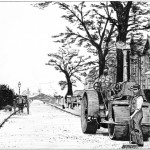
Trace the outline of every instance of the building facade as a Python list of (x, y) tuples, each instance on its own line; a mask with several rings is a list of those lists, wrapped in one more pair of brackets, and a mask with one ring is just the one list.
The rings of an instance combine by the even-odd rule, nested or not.
[[(129, 68), (129, 71), (126, 72), (130, 72), (128, 77), (127, 78), (128, 81), (133, 81), (139, 84), (140, 84), (142, 89), (150, 89), (150, 37), (148, 36), (147, 35), (147, 39), (144, 41), (142, 47), (136, 46), (137, 47), (133, 50), (137, 51), (133, 54), (129, 54), (129, 62), (126, 63), (131, 66)], [(105, 64), (109, 69), (109, 75), (111, 75), (113, 80), (113, 83), (116, 83), (116, 73), (117, 69), (116, 68), (117, 64), (116, 57), (116, 51), (113, 49), (110, 54), (106, 57), (106, 61), (107, 60)], [(98, 77), (98, 71), (95, 66), (93, 68), (88, 74), (88, 75), (85, 80), (85, 89), (88, 89), (93, 88), (93, 84), (96, 80)], [(126, 45), (126, 49), (125, 50), (131, 53), (131, 47), (128, 45)], [(125, 65), (124, 63), (124, 67), (126, 67)], [(124, 61), (126, 60), (127, 61), (125, 58)], [(139, 52), (141, 53), (136, 53)], [(126, 79), (125, 77), (124, 79)]]
[(136, 54), (130, 56), (130, 81), (134, 81), (139, 84), (140, 84), (142, 89), (150, 89), (150, 39), (148, 35), (147, 40), (144, 46), (143, 45), (142, 53), (140, 55)]

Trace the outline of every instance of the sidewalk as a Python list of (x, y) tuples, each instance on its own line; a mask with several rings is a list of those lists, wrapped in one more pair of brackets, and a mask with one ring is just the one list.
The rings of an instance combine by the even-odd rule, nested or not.
[(5, 122), (14, 114), (14, 111), (12, 111), (0, 110), (0, 127), (2, 127)]
[(10, 111), (0, 110), (0, 123), (9, 116), (14, 112), (12, 111)]
[(65, 112), (69, 113), (73, 115), (78, 116), (80, 117), (81, 115), (81, 109), (76, 107), (74, 107), (74, 109), (67, 108), (63, 109), (61, 105), (54, 104), (50, 103), (47, 103), (47, 104), (59, 109)]
[(2, 127), (5, 122), (7, 122), (8, 119), (19, 111), (20, 110), (12, 111), (14, 110), (10, 111), (7, 111), (3, 109), (4, 110), (0, 110), (0, 129)]

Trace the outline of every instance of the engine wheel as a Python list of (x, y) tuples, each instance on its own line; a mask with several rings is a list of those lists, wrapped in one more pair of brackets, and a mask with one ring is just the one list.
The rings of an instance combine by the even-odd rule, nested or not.
[[(117, 139), (122, 140), (127, 140), (129, 136), (128, 133), (129, 130), (127, 125), (121, 126), (123, 125), (109, 124), (108, 125), (109, 138), (113, 140), (119, 140)], [(114, 108), (110, 111), (113, 111), (112, 114), (114, 122), (118, 117), (119, 115), (119, 117), (122, 116), (126, 117), (127, 113), (126, 114), (127, 110), (126, 107), (122, 106), (124, 107), (112, 107)]]
[(83, 97), (82, 101), (81, 102), (81, 124), (82, 132), (84, 133), (95, 134), (97, 130), (98, 126), (96, 121), (95, 120), (89, 121), (88, 118), (88, 99), (86, 93)]

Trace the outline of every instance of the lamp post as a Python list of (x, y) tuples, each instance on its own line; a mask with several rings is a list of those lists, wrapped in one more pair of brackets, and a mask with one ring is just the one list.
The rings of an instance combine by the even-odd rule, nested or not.
[(18, 84), (19, 92), (19, 96), (20, 94), (20, 90), (21, 84), (19, 80)]

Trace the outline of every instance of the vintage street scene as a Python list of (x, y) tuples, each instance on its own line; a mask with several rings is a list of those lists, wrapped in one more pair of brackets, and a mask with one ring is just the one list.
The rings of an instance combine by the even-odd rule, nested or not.
[(0, 67), (1, 71), (0, 78), (0, 149), (150, 149), (150, 14), (150, 1), (65, 1), (0, 1), (0, 17), (1, 21), (0, 28)]

